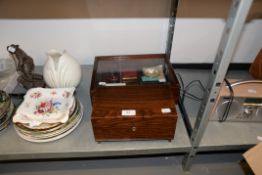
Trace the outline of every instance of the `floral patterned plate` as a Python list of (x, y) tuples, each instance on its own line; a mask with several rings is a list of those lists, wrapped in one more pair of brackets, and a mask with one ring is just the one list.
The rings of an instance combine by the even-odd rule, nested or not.
[[(76, 121), (78, 116), (79, 118), (79, 114), (82, 109), (81, 108), (81, 104), (76, 98), (76, 106), (74, 111), (70, 116), (67, 122), (65, 123), (60, 123), (52, 125), (53, 124), (49, 124), (50, 127), (48, 128), (42, 129), (38, 129), (36, 126), (35, 128), (29, 128), (23, 124), (19, 123), (15, 123), (14, 126), (17, 129), (22, 133), (26, 135), (38, 135), (42, 136), (46, 134), (53, 134), (59, 131), (59, 132), (73, 123), (74, 123), (75, 119)], [(42, 123), (41, 125), (43, 125)]]
[(65, 124), (61, 124), (64, 126), (59, 129), (48, 133), (35, 133), (34, 135), (33, 131), (31, 134), (29, 133), (24, 132), (24, 130), (18, 127), (19, 126), (15, 124), (15, 130), (20, 137), (28, 141), (33, 142), (39, 143), (48, 142), (54, 141), (62, 138), (69, 134), (78, 126), (81, 121), (83, 114), (83, 108), (81, 103), (79, 102), (77, 106), (78, 106), (78, 110), (76, 112), (71, 118), (74, 118), (70, 121), (69, 119)]
[[(34, 140), (44, 140), (56, 137), (59, 137), (60, 139), (60, 135), (64, 135), (62, 134), (68, 131), (76, 125), (78, 125), (78, 124), (82, 118), (83, 114), (82, 111), (78, 111), (80, 112), (76, 118), (71, 122), (70, 123), (62, 124), (64, 125), (61, 129), (48, 133), (34, 133), (36, 134), (32, 133), (33, 134), (24, 133), (23, 131), (19, 130), (17, 131), (21, 134), (28, 137), (29, 138), (33, 139)], [(17, 129), (19, 128), (14, 128)]]
[(75, 88), (50, 88), (52, 89), (44, 88), (33, 88), (28, 90), (25, 96), (24, 95), (24, 100), (17, 110), (13, 118), (13, 123), (20, 123), (27, 124), (31, 127), (38, 126), (44, 123), (63, 123), (67, 122), (70, 114), (70, 110), (74, 103), (74, 98), (73, 93), (74, 95)]
[[(21, 128), (25, 128), (25, 130), (30, 130), (36, 132), (34, 131), (38, 131), (45, 130), (43, 131), (49, 130), (53, 128), (55, 128), (65, 123), (58, 122), (56, 123), (41, 123), (40, 125), (34, 126), (29, 125), (31, 124), (25, 123), (15, 123), (15, 125), (17, 125), (21, 127)], [(70, 109), (70, 113), (69, 118), (67, 122), (69, 121), (71, 116), (74, 115), (75, 111), (77, 107), (75, 102), (79, 100), (75, 99), (73, 105)]]

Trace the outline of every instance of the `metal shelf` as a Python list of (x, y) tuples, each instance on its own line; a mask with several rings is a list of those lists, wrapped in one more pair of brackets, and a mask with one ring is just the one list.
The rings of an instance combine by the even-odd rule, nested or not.
[[(83, 120), (75, 132), (60, 140), (54, 142), (41, 144), (27, 142), (18, 137), (11, 125), (10, 127), (0, 133), (0, 161), (19, 160), (72, 158), (81, 158), (113, 156), (142, 155), (169, 153), (183, 153), (188, 152), (183, 162), (184, 170), (189, 170), (193, 159), (196, 155), (197, 151), (207, 151), (213, 148), (220, 149), (225, 149), (232, 148), (236, 145), (245, 147), (255, 142), (254, 137), (249, 140), (240, 138), (233, 142), (231, 137), (237, 137), (233, 134), (229, 136), (223, 128), (230, 127), (235, 127), (239, 132), (244, 127), (255, 127), (256, 132), (252, 130), (240, 137), (248, 137), (251, 133), (257, 133), (261, 125), (233, 125), (228, 124), (218, 125), (214, 123), (208, 124), (208, 117), (212, 108), (221, 84), (225, 76), (242, 28), (252, 2), (252, 0), (233, 0), (233, 1), (216, 57), (209, 79), (207, 87), (208, 91), (205, 93), (203, 102), (199, 105), (199, 110), (194, 127), (190, 126), (190, 118), (186, 124), (188, 131), (185, 127), (181, 118), (178, 120), (175, 140), (171, 142), (163, 141), (153, 141), (147, 142), (143, 141), (131, 142), (111, 142), (99, 144), (94, 141), (92, 129), (89, 117), (91, 113), (91, 103), (88, 89), (89, 89), (92, 71), (92, 67), (84, 67), (84, 79), (78, 89), (77, 95), (82, 102), (85, 109)], [(169, 28), (167, 39), (166, 54), (170, 57), (173, 39), (176, 12), (177, 10), (178, 0), (171, 0), (171, 6)], [(216, 139), (215, 134), (218, 134), (232, 142), (228, 145), (226, 145), (218, 139)], [(187, 130), (190, 136), (188, 140)], [(246, 143), (241, 143), (244, 139)]]
[[(201, 103), (195, 123), (191, 133), (190, 134), (190, 139), (192, 147), (189, 152), (185, 157), (183, 161), (183, 166), (184, 170), (189, 170), (193, 159), (195, 156), (200, 146), (201, 141), (208, 124), (208, 119), (210, 115), (219, 91), (221, 85), (223, 81), (225, 76), (237, 43), (246, 18), (252, 3), (252, 0), (233, 0), (222, 36), (217, 52), (216, 56), (206, 89), (208, 91), (204, 94), (204, 98)], [(190, 128), (191, 126), (186, 127)]]
[[(178, 153), (185, 153), (190, 147), (190, 142), (181, 117), (178, 118), (175, 139), (170, 142), (166, 140), (138, 141), (106, 142), (98, 143), (95, 141), (91, 123), (91, 112), (92, 110), (89, 91), (90, 87), (93, 66), (83, 66), (83, 78), (80, 85), (77, 89), (76, 95), (83, 105), (84, 107), (84, 115), (80, 124), (74, 131), (67, 136), (59, 140), (47, 143), (32, 143), (24, 140), (17, 135), (12, 124), (0, 133), (0, 161), (7, 161), (45, 159), (68, 159), (108, 157), (124, 156), (147, 155), (157, 154)], [(25, 91), (21, 89), (16, 89), (17, 93)], [(42, 69), (38, 69), (39, 73)]]
[[(257, 136), (261, 135), (262, 127), (262, 122), (228, 122), (208, 121), (206, 129), (201, 140), (197, 151), (200, 152), (217, 151), (240, 150), (244, 150), (258, 143)], [(208, 82), (208, 78), (212, 70), (201, 70), (197, 69), (193, 70), (183, 69), (178, 69), (177, 71), (182, 77), (185, 81), (185, 85), (194, 80), (199, 79), (205, 86)], [(196, 122), (197, 116), (197, 112), (201, 105), (200, 101), (196, 101), (189, 98), (185, 98), (184, 105), (186, 109), (188, 116), (189, 121), (193, 124)], [(227, 77), (231, 79), (236, 79), (240, 77), (247, 80), (251, 78), (250, 74), (246, 71), (241, 71), (228, 71)], [(190, 89), (190, 93), (192, 93), (198, 96), (201, 96), (203, 92), (198, 89), (200, 88), (194, 88)]]

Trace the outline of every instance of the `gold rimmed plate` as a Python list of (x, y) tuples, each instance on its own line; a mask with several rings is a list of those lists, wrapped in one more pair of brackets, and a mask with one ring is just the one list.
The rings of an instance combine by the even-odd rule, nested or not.
[(31, 129), (29, 129), (18, 124), (15, 124), (15, 129), (18, 135), (24, 139), (31, 142), (48, 142), (56, 140), (61, 138), (69, 134), (70, 133), (77, 127), (81, 120), (83, 115), (83, 111), (82, 104), (77, 100), (76, 99), (76, 104), (74, 112), (73, 112), (68, 121), (60, 126), (54, 127), (50, 129), (43, 130), (39, 130), (35, 131)]
[(5, 92), (1, 90), (0, 91), (1, 98), (0, 101), (0, 122), (4, 120), (5, 120), (6, 114), (10, 111), (11, 99), (9, 95)]
[[(59, 122), (55, 123), (43, 123), (38, 126), (30, 126), (29, 124), (17, 122), (17, 123), (14, 124), (20, 127), (20, 128), (24, 128), (26, 130), (30, 130), (34, 131), (51, 129), (52, 128), (57, 127), (64, 124), (64, 123)], [(73, 115), (75, 111), (77, 106), (76, 107), (77, 103), (77, 99), (75, 97), (74, 100), (72, 107), (70, 109), (70, 115), (69, 117)]]
[(14, 105), (11, 101), (10, 104), (9, 110), (6, 115), (4, 119), (4, 120), (1, 121), (0, 126), (0, 131), (4, 129), (8, 126), (11, 121), (11, 119), (15, 109)]
[(33, 142), (39, 143), (48, 142), (54, 141), (62, 138), (69, 134), (78, 126), (81, 121), (83, 115), (83, 111), (81, 103), (80, 106), (80, 112), (78, 116), (78, 118), (75, 122), (70, 125), (65, 129), (64, 130), (60, 130), (60, 132), (55, 133), (48, 135), (47, 134), (45, 138), (43, 134), (42, 137), (36, 137), (33, 135), (26, 135), (16, 130), (18, 135), (22, 138), (28, 141)]
[(22, 123), (27, 124), (31, 127), (35, 127), (40, 125), (43, 123), (66, 123), (70, 115), (70, 110), (72, 107), (75, 99), (73, 95), (75, 88), (32, 88), (27, 91), (23, 101), (19, 106), (13, 118), (13, 123)]
[(60, 130), (57, 130), (57, 131), (46, 134), (36, 135), (28, 135), (20, 132), (20, 133), (29, 138), (33, 140), (44, 140), (52, 138), (59, 137), (59, 136), (65, 134), (63, 133), (67, 133), (70, 129), (75, 127), (75, 125), (78, 125), (82, 118), (82, 112), (81, 112), (76, 120), (68, 125), (64, 128)]
[(72, 126), (79, 120), (80, 116), (81, 114), (82, 116), (82, 111), (79, 111), (78, 113), (70, 118), (71, 120), (57, 128), (53, 128), (52, 130), (40, 131), (35, 131), (35, 132), (33, 131), (29, 132), (22, 129), (16, 128), (20, 131), (19, 132), (24, 134), (25, 135), (26, 135), (39, 138), (48, 137), (60, 134), (62, 132), (63, 132)]
[(57, 123), (51, 126), (52, 125), (48, 125), (50, 126), (49, 128), (41, 129), (32, 129), (27, 127), (20, 123), (16, 123), (14, 126), (18, 129), (22, 131), (23, 133), (34, 134), (39, 134), (37, 133), (41, 134), (53, 132), (60, 129), (64, 127), (73, 121), (76, 116), (76, 115), (80, 108), (79, 105), (80, 107), (80, 103), (77, 99), (76, 102), (75, 108), (73, 112), (70, 116), (68, 121), (65, 123)]

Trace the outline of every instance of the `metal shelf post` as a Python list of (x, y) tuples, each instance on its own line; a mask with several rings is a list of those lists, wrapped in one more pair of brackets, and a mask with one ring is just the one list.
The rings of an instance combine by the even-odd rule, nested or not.
[(167, 37), (166, 49), (165, 53), (166, 53), (168, 59), (170, 59), (172, 47), (173, 39), (174, 35), (175, 23), (177, 11), (178, 3), (179, 0), (171, 0), (170, 8), (169, 25)]
[(203, 101), (202, 101), (192, 133), (190, 137), (191, 144), (192, 146), (188, 154), (186, 154), (183, 160), (182, 165), (184, 170), (189, 170), (192, 162), (196, 154), (202, 138), (208, 123), (208, 119), (214, 105), (216, 99), (218, 95), (219, 90), (225, 76), (233, 55), (235, 47), (236, 46), (247, 15), (253, 0), (233, 0), (230, 8), (229, 15), (226, 22), (222, 36), (213, 65), (212, 71), (210, 75), (209, 80), (207, 87), (207, 91), (204, 95)]

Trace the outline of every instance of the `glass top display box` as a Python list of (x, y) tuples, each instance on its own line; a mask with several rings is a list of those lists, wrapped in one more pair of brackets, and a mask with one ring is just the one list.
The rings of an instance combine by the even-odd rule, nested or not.
[(138, 55), (116, 56), (106, 56), (96, 57), (95, 59), (90, 92), (92, 104), (92, 114), (91, 118), (95, 139), (97, 141), (132, 140), (149, 140), (156, 139), (173, 140), (176, 126), (177, 116), (175, 106), (179, 96), (179, 85), (171, 64), (164, 54), (153, 54), (151, 55)]

